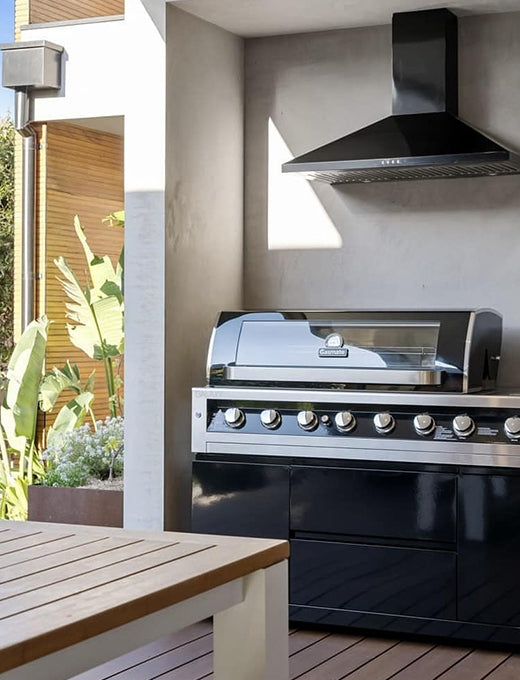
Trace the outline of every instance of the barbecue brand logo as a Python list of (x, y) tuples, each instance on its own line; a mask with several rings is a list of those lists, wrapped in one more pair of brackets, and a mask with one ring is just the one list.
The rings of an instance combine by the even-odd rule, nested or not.
[(348, 348), (344, 348), (344, 340), (341, 334), (337, 333), (331, 333), (325, 340), (325, 347), (319, 349), (318, 352), (319, 357), (328, 358), (340, 357), (345, 358), (349, 356)]

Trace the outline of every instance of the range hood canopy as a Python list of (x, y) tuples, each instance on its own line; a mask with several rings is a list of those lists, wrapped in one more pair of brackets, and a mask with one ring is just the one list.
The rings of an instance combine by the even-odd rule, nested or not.
[(446, 8), (393, 14), (392, 26), (393, 64), (393, 98), (392, 115), (283, 164), (282, 171), (304, 173), (308, 179), (318, 180), (333, 184), (518, 174), (520, 173), (520, 156), (499, 144), (458, 118), (458, 62), (457, 17)]

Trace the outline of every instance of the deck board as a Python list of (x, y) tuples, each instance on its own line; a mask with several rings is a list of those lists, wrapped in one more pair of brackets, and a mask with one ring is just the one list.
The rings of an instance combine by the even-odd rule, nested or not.
[(486, 680), (517, 680), (520, 676), (520, 655), (514, 655), (511, 656), (486, 677)]
[[(520, 656), (506, 651), (474, 650), (467, 648), (440, 645), (428, 642), (401, 641), (394, 639), (354, 636), (325, 630), (291, 629), (289, 639), (291, 680), (506, 680), (518, 680), (520, 676)], [(70, 680), (213, 680), (212, 627), (209, 621), (197, 624), (76, 677)]]
[(433, 644), (425, 644), (413, 642), (400, 642), (355, 671), (349, 676), (349, 680), (386, 680), (417, 660), (428, 652), (433, 648)]
[[(450, 669), (441, 675), (438, 680), (473, 680), (476, 678), (484, 678), (508, 659), (511, 655), (507, 652), (500, 652), (479, 650), (481, 651), (474, 651), (460, 661)], [(520, 668), (517, 666), (516, 674), (518, 678), (520, 675)]]
[(445, 646), (436, 646), (427, 653), (402, 670), (394, 676), (393, 680), (417, 680), (418, 677), (422, 680), (436, 680), (443, 673), (459, 662), (471, 653), (471, 649)]

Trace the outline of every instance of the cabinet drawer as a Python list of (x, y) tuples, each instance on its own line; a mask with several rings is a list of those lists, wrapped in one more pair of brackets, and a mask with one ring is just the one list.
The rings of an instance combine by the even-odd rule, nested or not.
[(202, 533), (271, 538), (289, 538), (289, 467), (198, 461), (193, 463), (192, 526), (192, 531)]
[(358, 611), (433, 618), (456, 618), (456, 555), (451, 552), (360, 545), (320, 541), (292, 540), (291, 547), (290, 605), (310, 606)]
[(458, 566), (459, 572), (459, 619), (476, 623), (494, 624), (520, 627), (520, 473), (506, 475), (474, 474), (462, 474), (460, 481), (460, 528), (458, 544), (459, 556)]
[(365, 470), (337, 468), (297, 467), (292, 469), (291, 488), (291, 530), (346, 535), (445, 542), (454, 542), (456, 538), (456, 475), (443, 473)]

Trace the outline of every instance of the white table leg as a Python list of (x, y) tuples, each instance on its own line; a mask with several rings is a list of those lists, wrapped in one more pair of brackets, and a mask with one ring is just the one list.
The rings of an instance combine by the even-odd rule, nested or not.
[(288, 569), (286, 560), (267, 568), (259, 570), (244, 578), (244, 601), (215, 615), (214, 620), (214, 680), (288, 680)]

